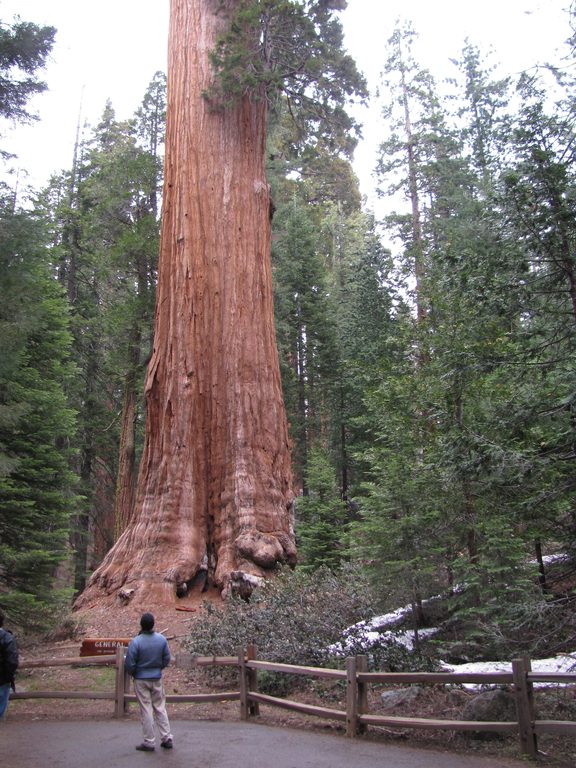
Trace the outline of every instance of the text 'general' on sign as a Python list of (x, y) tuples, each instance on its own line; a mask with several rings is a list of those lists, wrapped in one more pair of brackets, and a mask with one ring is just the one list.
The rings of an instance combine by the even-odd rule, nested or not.
[(82, 642), (80, 650), (80, 657), (107, 655), (112, 655), (116, 653), (116, 649), (121, 646), (128, 646), (131, 638), (85, 638)]

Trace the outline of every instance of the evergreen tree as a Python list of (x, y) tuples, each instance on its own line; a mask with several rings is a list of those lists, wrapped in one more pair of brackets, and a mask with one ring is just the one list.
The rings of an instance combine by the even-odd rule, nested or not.
[(304, 496), (308, 491), (306, 483), (308, 452), (313, 444), (326, 438), (325, 427), (328, 390), (333, 381), (334, 362), (336, 357), (334, 311), (329, 298), (326, 269), (319, 250), (314, 224), (305, 207), (295, 194), (292, 201), (278, 210), (275, 217), (275, 238), (273, 248), (273, 259), (276, 293), (276, 318), (279, 350), (283, 368), (284, 393), (295, 446), (294, 460), (298, 478), (302, 485)]
[[(90, 139), (79, 146), (78, 161), (71, 174), (54, 179), (50, 188), (43, 196), (43, 212), (50, 221), (59, 278), (64, 285), (70, 302), (75, 355), (81, 374), (80, 385), (69, 393), (79, 412), (79, 447), (77, 468), (85, 501), (73, 522), (72, 543), (76, 561), (75, 587), (81, 591), (88, 571), (95, 567), (131, 517), (142, 423), (141, 400), (145, 360), (150, 351), (158, 241), (157, 194), (161, 176), (159, 150), (162, 138), (160, 119), (150, 114), (162, 111), (161, 78), (155, 78), (154, 99), (149, 94), (136, 122), (117, 120), (112, 106), (108, 103)], [(137, 145), (137, 133), (152, 152)]]
[(506, 110), (509, 100), (510, 78), (495, 80), (491, 77), (495, 68), (486, 65), (478, 48), (467, 41), (462, 51), (462, 58), (454, 62), (464, 80), (459, 100), (460, 104), (457, 115), (463, 122), (461, 134), (469, 153), (472, 168), (481, 182), (480, 188), (489, 194), (489, 185), (495, 181), (498, 169), (502, 167), (504, 158), (502, 151), (504, 147), (507, 123)]
[[(3, 196), (0, 205), (0, 336), (2, 348), (0, 356), (0, 601), (23, 626), (44, 626), (49, 624), (60, 594), (53, 588), (56, 568), (66, 555), (69, 519), (75, 508), (75, 479), (69, 469), (75, 425), (74, 415), (67, 403), (64, 389), (75, 373), (70, 361), (70, 337), (65, 302), (52, 277), (45, 232), (31, 215), (17, 212), (14, 199)], [(0, 22), (0, 116), (15, 122), (27, 122), (37, 118), (25, 109), (29, 99), (48, 87), (37, 78), (37, 71), (44, 66), (53, 44), (56, 31), (53, 27), (43, 27), (18, 19), (11, 23)]]
[(257, 99), (266, 98), (273, 108), (287, 109), (295, 122), (297, 142), (302, 149), (309, 144), (342, 151), (349, 156), (355, 147), (358, 126), (345, 107), (355, 99), (367, 97), (366, 84), (350, 55), (345, 52), (343, 28), (335, 12), (348, 6), (346, 0), (330, 2), (323, 0), (240, 0), (232, 11), (228, 31), (222, 35), (210, 57), (218, 78), (205, 95), (217, 106), (230, 103), (246, 95)]
[(576, 352), (576, 263), (574, 257), (576, 230), (574, 226), (576, 178), (574, 174), (573, 81), (562, 82), (566, 96), (552, 109), (548, 103), (546, 89), (532, 78), (523, 77), (518, 85), (523, 104), (514, 129), (509, 135), (509, 148), (515, 159), (504, 174), (501, 201), (506, 235), (514, 245), (518, 268), (516, 275), (518, 300), (517, 321), (511, 330), (515, 356), (507, 361), (514, 390), (514, 407), (507, 415), (507, 421), (516, 434), (526, 469), (520, 498), (522, 517), (531, 523), (529, 529), (537, 540), (560, 543), (573, 553), (576, 539), (573, 459), (576, 454), (574, 356)]
[(69, 522), (75, 507), (75, 478), (70, 470), (71, 448), (74, 439), (75, 417), (67, 402), (65, 388), (74, 377), (75, 371), (70, 361), (71, 339), (65, 300), (51, 273), (52, 267), (45, 244), (45, 235), (32, 215), (5, 210), (0, 214), (0, 319), (2, 346), (0, 357), (0, 603), (9, 609), (14, 619), (29, 627), (47, 625), (61, 595), (54, 588), (55, 567), (66, 557)]
[(336, 318), (339, 356), (332, 405), (332, 440), (334, 461), (339, 477), (342, 498), (348, 501), (355, 485), (361, 479), (357, 458), (369, 438), (363, 419), (366, 405), (365, 400), (381, 373), (380, 368), (383, 359), (394, 354), (396, 327), (393, 308), (399, 301), (390, 278), (392, 267), (389, 251), (384, 248), (373, 215), (361, 213), (345, 216), (333, 209), (323, 223), (324, 230), (332, 234), (324, 239), (332, 244), (331, 294), (337, 307)]
[(38, 119), (26, 110), (26, 104), (32, 96), (46, 90), (47, 84), (37, 79), (37, 70), (42, 69), (53, 46), (56, 29), (47, 25), (43, 27), (18, 19), (10, 23), (0, 21), (0, 116), (16, 122), (22, 122)]
[[(510, 391), (508, 376), (497, 363), (512, 350), (507, 332), (517, 319), (518, 289), (512, 289), (517, 275), (514, 248), (502, 244), (502, 235), (494, 225), (490, 179), (495, 163), (490, 153), (501, 137), (485, 115), (494, 115), (501, 106), (502, 89), (491, 86), (476, 67), (474, 75), (484, 86), (482, 108), (469, 111), (475, 119), (459, 130), (449, 125), (449, 115), (435, 91), (433, 79), (418, 69), (405, 50), (412, 33), (392, 37), (394, 55), (388, 60), (388, 76), (396, 75), (401, 130), (383, 145), (378, 171), (391, 188), (404, 191), (411, 210), (391, 217), (403, 249), (400, 281), (406, 273), (414, 286), (413, 309), (398, 316), (396, 355), (381, 360), (381, 380), (366, 399), (372, 440), (362, 455), (367, 479), (360, 495), (362, 519), (357, 529), (358, 543), (373, 563), (385, 561), (389, 580), (410, 572), (412, 597), (417, 605), (423, 587), (435, 589), (436, 578), (451, 584), (455, 571), (468, 587), (467, 601), (480, 601), (489, 594), (524, 586), (522, 566), (528, 551), (512, 499), (522, 470), (511, 439), (500, 428), (499, 417)], [(509, 547), (495, 546), (494, 530), (509, 530)], [(482, 135), (468, 154), (469, 137)], [(488, 95), (496, 96), (489, 110)]]
[(337, 483), (333, 465), (327, 452), (318, 444), (310, 449), (306, 470), (306, 485), (307, 495), (296, 500), (296, 525), (300, 562), (304, 568), (315, 569), (323, 565), (335, 570), (349, 556), (347, 534), (349, 522), (346, 505), (342, 500)]
[(396, 218), (404, 245), (405, 268), (408, 279), (406, 286), (413, 294), (418, 324), (423, 333), (419, 340), (418, 364), (424, 362), (427, 356), (424, 326), (429, 310), (425, 284), (427, 270), (426, 245), (422, 229), (423, 209), (422, 169), (431, 141), (427, 129), (434, 107), (433, 81), (429, 73), (419, 67), (412, 54), (412, 45), (416, 34), (410, 24), (402, 28), (396, 29), (388, 41), (389, 56), (383, 70), (383, 83), (389, 91), (389, 103), (383, 110), (383, 118), (391, 130), (390, 138), (381, 145), (377, 171), (378, 177), (389, 179), (387, 191), (379, 189), (380, 194), (393, 194), (401, 190), (410, 204), (410, 214)]
[(378, 373), (366, 390), (364, 400), (368, 412), (357, 419), (368, 436), (358, 459), (365, 473), (357, 492), (361, 520), (355, 528), (357, 545), (364, 557), (373, 563), (378, 579), (383, 580), (392, 588), (409, 573), (406, 596), (419, 602), (424, 584), (433, 589), (432, 574), (439, 574), (446, 557), (448, 523), (439, 502), (444, 490), (441, 476), (435, 469), (437, 457), (437, 413), (432, 372), (433, 307), (431, 263), (434, 256), (436, 212), (431, 210), (440, 204), (436, 166), (440, 157), (449, 154), (450, 148), (439, 117), (433, 79), (429, 73), (420, 69), (411, 52), (415, 32), (409, 27), (395, 31), (388, 43), (390, 53), (384, 68), (385, 83), (390, 90), (385, 115), (392, 134), (381, 146), (377, 171), (388, 192), (402, 192), (408, 203), (409, 212), (391, 215), (386, 222), (394, 226), (402, 249), (396, 265), (397, 303), (395, 320), (388, 333), (389, 342), (378, 362)]

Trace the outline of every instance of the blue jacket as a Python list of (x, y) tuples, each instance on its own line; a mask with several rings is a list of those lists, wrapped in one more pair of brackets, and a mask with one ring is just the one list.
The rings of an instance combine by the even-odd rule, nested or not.
[(161, 679), (162, 671), (170, 662), (170, 652), (166, 638), (162, 634), (155, 632), (142, 632), (132, 639), (128, 647), (125, 664), (128, 673), (135, 679)]

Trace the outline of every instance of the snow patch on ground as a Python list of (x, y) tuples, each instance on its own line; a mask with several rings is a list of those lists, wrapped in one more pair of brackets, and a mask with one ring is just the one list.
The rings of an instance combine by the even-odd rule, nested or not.
[[(330, 653), (341, 653), (353, 650), (357, 652), (359, 646), (367, 652), (375, 645), (384, 642), (397, 642), (409, 651), (414, 650), (414, 634), (413, 630), (401, 631), (393, 631), (401, 623), (411, 614), (411, 606), (407, 605), (389, 613), (375, 617), (367, 621), (360, 622), (346, 629), (341, 645), (329, 647)], [(439, 630), (436, 628), (423, 628), (418, 630), (418, 639), (424, 639), (432, 636)]]
[[(560, 655), (552, 658), (531, 660), (532, 671), (542, 673), (574, 673), (576, 669), (576, 652), (574, 653)], [(440, 662), (442, 671), (460, 673), (475, 673), (512, 672), (512, 662), (473, 662), (454, 665), (448, 664), (444, 662)], [(554, 685), (563, 685), (565, 684), (545, 682), (546, 683), (535, 683), (533, 687), (550, 687)], [(474, 690), (483, 687), (474, 683), (465, 683), (463, 687)]]
[[(366, 630), (360, 633), (356, 631), (353, 638), (348, 637), (344, 640), (343, 649), (358, 649), (359, 644), (367, 651), (376, 644), (389, 641), (398, 643), (408, 650), (413, 650), (414, 646), (414, 631), (408, 631), (398, 632), (390, 631), (380, 632)], [(433, 636), (439, 629), (436, 628), (424, 628), (418, 630), (418, 638), (423, 639)]]
[[(359, 643), (367, 652), (375, 644), (388, 641), (398, 642), (408, 650), (414, 650), (414, 631), (394, 631), (394, 628), (406, 620), (412, 610), (409, 604), (393, 611), (359, 623), (347, 629), (341, 647), (333, 646), (331, 652), (341, 653), (353, 647), (357, 651)], [(552, 658), (531, 660), (532, 671), (543, 673), (576, 673), (576, 652), (566, 654), (562, 654)], [(459, 664), (450, 664), (440, 661), (441, 669), (446, 672), (475, 673), (512, 672), (512, 665), (510, 661), (474, 662)], [(425, 628), (417, 630), (420, 639), (428, 638), (438, 632), (438, 628)], [(564, 559), (564, 554), (545, 557), (547, 563)], [(470, 683), (463, 686), (470, 689), (477, 689), (483, 687)], [(553, 683), (541, 683), (536, 686), (549, 687)], [(423, 602), (428, 603), (442, 598), (439, 596)]]

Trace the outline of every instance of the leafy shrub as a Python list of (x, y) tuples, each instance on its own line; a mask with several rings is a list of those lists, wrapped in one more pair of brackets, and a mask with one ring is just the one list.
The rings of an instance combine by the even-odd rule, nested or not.
[(191, 634), (186, 643), (189, 650), (200, 655), (234, 655), (249, 644), (256, 644), (259, 659), (297, 665), (324, 666), (331, 655), (328, 649), (340, 640), (346, 627), (366, 619), (372, 614), (373, 596), (367, 582), (358, 570), (347, 566), (336, 572), (323, 567), (311, 573), (300, 570), (280, 572), (277, 578), (266, 582), (262, 587), (254, 591), (249, 602), (233, 597), (221, 607), (205, 604), (203, 614), (193, 624)]
[[(374, 615), (374, 596), (363, 573), (348, 564), (337, 571), (322, 567), (313, 572), (301, 570), (281, 572), (279, 576), (254, 592), (248, 603), (238, 598), (231, 599), (221, 607), (205, 604), (203, 614), (194, 623), (185, 647), (197, 655), (235, 655), (249, 644), (256, 645), (258, 659), (303, 666), (344, 668), (346, 656), (368, 654), (371, 669), (398, 670), (432, 669), (432, 662), (407, 648), (389, 633), (368, 644), (363, 622)], [(259, 688), (262, 692), (280, 696), (285, 695), (295, 684), (295, 678), (278, 673), (259, 673)], [(221, 670), (206, 673), (213, 679), (228, 679)]]

